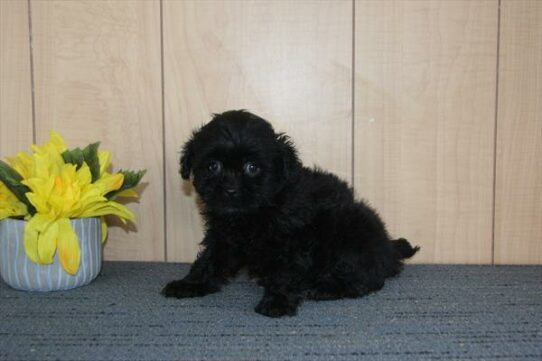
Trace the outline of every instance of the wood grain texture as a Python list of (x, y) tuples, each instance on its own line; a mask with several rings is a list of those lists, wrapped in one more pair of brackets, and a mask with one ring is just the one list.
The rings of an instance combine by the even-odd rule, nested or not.
[(136, 213), (137, 225), (127, 230), (111, 226), (108, 242), (105, 248), (105, 259), (142, 260), (164, 260), (163, 184), (161, 88), (160, 27), (159, 1), (111, 1), (107, 2), (85, 1), (36, 1), (32, 3), (34, 51), (37, 141), (42, 142), (47, 138), (50, 128), (61, 132), (70, 146), (82, 146), (101, 139), (101, 149), (111, 150), (113, 154), (113, 170), (146, 168), (148, 172), (144, 179), (146, 185), (138, 203), (131, 203), (130, 207)]
[(372, 1), (356, 0), (355, 63), (355, 184), (357, 192), (379, 210), (393, 235), (405, 237), (422, 248), (414, 263), (491, 263), (493, 161), (498, 5), (497, 1)]
[(191, 261), (195, 257), (201, 237), (201, 221), (195, 205), (194, 193), (187, 195), (178, 174), (178, 162), (180, 146), (189, 136), (193, 128), (209, 121), (211, 113), (238, 108), (246, 108), (271, 121), (277, 130), (287, 132), (298, 144), (303, 160), (308, 164), (316, 163), (347, 180), (351, 179), (351, 72), (352, 46), (352, 3), (348, 1), (304, 1), (300, 2), (278, 1), (165, 1), (164, 5), (164, 45), (167, 195), (167, 236), (168, 261)]
[(28, 150), (33, 138), (32, 116), (30, 51), (29, 38), (28, 7), (26, 1), (0, 1), (0, 47), (1, 51), (0, 62), (0, 159), (5, 160), (5, 156), (11, 156), (19, 151)]
[(495, 214), (495, 264), (542, 264), (542, 94), (542, 1), (504, 0), (501, 5), (498, 117), (497, 122), (497, 166)]
[[(148, 168), (140, 204), (129, 205), (137, 214), (137, 232), (112, 227), (105, 253), (106, 259), (193, 261), (203, 233), (194, 192), (178, 176), (179, 149), (194, 128), (210, 120), (211, 113), (244, 107), (272, 121), (278, 131), (286, 131), (296, 141), (306, 164), (317, 164), (350, 181), (353, 161), (356, 192), (379, 210), (393, 235), (406, 237), (423, 249), (412, 262), (447, 263), (487, 263), (508, 264), (542, 264), (542, 0), (501, 0), (498, 90), (497, 79), (498, 0), (356, 0), (353, 15), (351, 1), (163, 1), (163, 20), (160, 24), (160, 1), (31, 1), (32, 25), (29, 21), (28, 1), (0, 1), (0, 158), (28, 149), (33, 137), (30, 34), (33, 42), (37, 142), (45, 141), (51, 128), (61, 131), (71, 146), (82, 146), (98, 139), (114, 156), (114, 168)], [(355, 61), (355, 106), (352, 110), (352, 54)], [(162, 126), (162, 85), (164, 90), (165, 130)], [(355, 43), (352, 49), (352, 16), (355, 15)], [(354, 109), (354, 134), (350, 133)], [(161, 25), (163, 30), (163, 59), (161, 45)]]

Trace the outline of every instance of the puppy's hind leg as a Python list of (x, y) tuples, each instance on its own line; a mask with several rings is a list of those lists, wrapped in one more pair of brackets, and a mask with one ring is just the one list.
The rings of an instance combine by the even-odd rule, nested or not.
[[(315, 282), (306, 297), (315, 300), (327, 300), (343, 298), (356, 298), (381, 289), (384, 285), (386, 278), (399, 272), (401, 263), (399, 258), (404, 258), (414, 254), (418, 249), (410, 247), (409, 243), (401, 239), (391, 244), (384, 224), (376, 212), (361, 202), (353, 206), (338, 210), (330, 216), (330, 228), (335, 231), (331, 236), (338, 240), (335, 244), (336, 250), (332, 260), (328, 259), (327, 274)], [(326, 254), (322, 250), (321, 254)]]
[[(343, 259), (335, 265), (331, 271), (317, 280), (305, 294), (305, 298), (312, 300), (333, 300), (345, 298), (358, 298), (372, 291), (371, 287), (360, 277), (358, 269), (355, 263), (356, 259)], [(378, 288), (378, 285), (373, 285), (373, 288)]]

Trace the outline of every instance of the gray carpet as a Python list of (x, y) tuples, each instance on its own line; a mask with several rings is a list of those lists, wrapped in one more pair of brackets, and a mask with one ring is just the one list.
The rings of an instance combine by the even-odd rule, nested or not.
[(106, 262), (101, 275), (90, 285), (66, 292), (40, 294), (14, 291), (0, 281), (0, 360), (250, 360), (542, 360), (542, 267), (440, 266), (407, 266), (401, 277), (388, 281), (382, 291), (361, 299), (321, 302), (304, 302), (297, 318), (269, 319), (254, 313), (253, 309), (263, 290), (242, 276), (220, 293), (197, 299), (165, 299), (158, 293), (165, 283), (184, 274), (189, 266), (159, 263)]

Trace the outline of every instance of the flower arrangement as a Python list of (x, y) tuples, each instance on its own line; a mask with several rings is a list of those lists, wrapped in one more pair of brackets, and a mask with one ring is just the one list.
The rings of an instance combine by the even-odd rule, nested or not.
[(136, 188), (146, 171), (120, 171), (116, 173), (107, 172), (111, 162), (111, 153), (107, 151), (98, 151), (99, 142), (91, 144), (84, 148), (68, 149), (63, 139), (59, 133), (51, 131), (50, 140), (41, 146), (31, 145), (31, 154), (20, 152), (15, 156), (7, 158), (8, 162), (0, 161), (0, 220), (10, 217), (27, 220), (24, 230), (24, 249), (28, 258), (35, 263), (43, 265), (52, 264), (56, 252), (62, 267), (67, 274), (76, 275), (80, 265), (80, 250), (79, 239), (70, 222), (71, 218), (101, 217), (102, 243), (106, 240), (107, 228), (104, 215), (116, 215), (124, 222), (134, 220), (134, 214), (125, 206), (115, 201), (116, 197), (137, 197)]

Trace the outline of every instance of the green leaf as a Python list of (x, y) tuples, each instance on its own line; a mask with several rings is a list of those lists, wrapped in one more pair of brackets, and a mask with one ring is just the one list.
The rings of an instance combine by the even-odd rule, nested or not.
[(23, 179), (21, 175), (7, 164), (5, 161), (0, 160), (0, 179), (6, 186), (19, 200), (26, 205), (29, 212), (33, 216), (36, 212), (36, 210), (25, 195), (26, 193), (31, 191), (28, 187), (21, 183)]
[(65, 162), (68, 163), (76, 165), (76, 168), (79, 169), (82, 165), (85, 160), (83, 151), (79, 148), (76, 148), (72, 150), (67, 150), (61, 154)]
[(134, 171), (120, 170), (119, 172), (124, 175), (124, 180), (122, 186), (117, 190), (109, 192), (104, 196), (109, 200), (114, 199), (118, 194), (127, 189), (133, 188), (137, 186), (145, 174), (147, 170)]
[(95, 142), (97, 143), (89, 144), (83, 151), (84, 161), (86, 162), (90, 169), (91, 174), (92, 178), (92, 182), (95, 182), (100, 176), (100, 167), (98, 155), (98, 148), (101, 142)]

